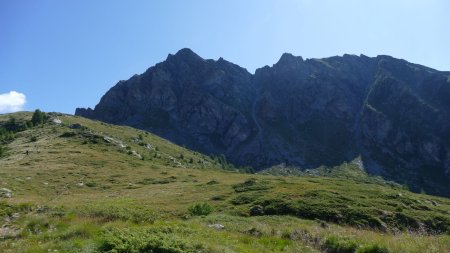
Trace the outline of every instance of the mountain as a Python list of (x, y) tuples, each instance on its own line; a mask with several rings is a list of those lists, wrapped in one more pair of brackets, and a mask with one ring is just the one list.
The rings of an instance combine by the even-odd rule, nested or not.
[(320, 168), (298, 176), (279, 176), (245, 173), (238, 171), (219, 157), (211, 157), (182, 147), (148, 132), (125, 126), (119, 126), (75, 116), (47, 112), (41, 120), (31, 124), (32, 112), (0, 115), (0, 168), (0, 253), (30, 252), (118, 252), (216, 253), (227, 252), (359, 252), (398, 252), (421, 253), (431, 248), (433, 252), (450, 252), (450, 198), (411, 193), (401, 185), (368, 175), (359, 168), (360, 159), (331, 168)]
[(258, 69), (253, 75), (244, 69), (221, 58), (217, 60), (205, 60), (189, 49), (182, 49), (174, 55), (169, 55), (165, 61), (150, 68), (144, 73), (118, 83), (103, 96), (95, 109), (77, 109), (74, 114), (110, 123), (131, 126), (149, 131), (191, 149), (210, 154), (224, 154), (228, 160), (237, 165), (250, 166), (259, 170), (282, 164), (307, 169), (323, 166), (331, 167), (361, 157), (363, 168), (371, 173), (408, 185), (412, 190), (450, 196), (450, 92), (450, 76), (448, 72), (443, 72), (388, 56), (373, 57), (348, 55), (319, 59), (305, 59), (285, 53), (276, 64)]

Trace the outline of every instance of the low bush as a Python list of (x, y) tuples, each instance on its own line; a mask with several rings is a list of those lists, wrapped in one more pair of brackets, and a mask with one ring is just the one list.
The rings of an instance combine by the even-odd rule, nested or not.
[(431, 217), (429, 218), (424, 221), (424, 224), (427, 226), (428, 230), (439, 233), (446, 233), (450, 234), (450, 218), (449, 216), (445, 216), (437, 215), (433, 217)]
[(144, 185), (159, 184), (167, 184), (175, 182), (177, 178), (173, 176), (170, 177), (158, 179), (152, 178), (145, 178), (138, 182), (136, 183)]
[(254, 202), (258, 197), (258, 195), (254, 194), (241, 194), (232, 199), (231, 202), (232, 204), (237, 205), (248, 204)]
[(11, 204), (10, 204), (5, 201), (0, 201), (0, 219), (5, 216), (10, 216), (14, 214), (14, 213), (29, 212), (33, 209), (33, 205), (29, 203)]
[(379, 244), (371, 244), (373, 245), (364, 246), (359, 249), (358, 249), (357, 253), (389, 253), (389, 251), (386, 247), (378, 245)]
[(211, 197), (211, 200), (217, 201), (221, 201), (226, 199), (227, 197), (224, 195), (218, 195)]
[(114, 229), (108, 230), (103, 233), (99, 248), (97, 249), (101, 252), (120, 253), (146, 253), (150, 252), (173, 253), (191, 253), (204, 252), (202, 246), (198, 244), (194, 244), (174, 234), (169, 230), (150, 229), (140, 228), (130, 228), (126, 229)]
[(213, 207), (207, 203), (196, 203), (188, 208), (188, 211), (190, 215), (197, 216), (208, 215), (213, 212)]
[(257, 179), (252, 178), (245, 181), (245, 182), (233, 185), (233, 189), (237, 192), (255, 191), (266, 190), (271, 188), (271, 187), (268, 182), (263, 182), (255, 180)]
[(49, 220), (43, 217), (32, 217), (27, 220), (25, 225), (25, 229), (24, 233), (39, 234), (46, 231), (50, 228), (50, 225)]
[(358, 227), (367, 227), (379, 229), (382, 229), (384, 226), (383, 222), (377, 217), (371, 214), (372, 209), (353, 208), (349, 206), (332, 203), (322, 202), (315, 202), (306, 200), (294, 201), (289, 201), (281, 198), (276, 198), (264, 199), (254, 202), (257, 204), (262, 206), (266, 215), (293, 215), (301, 218), (310, 219), (315, 219), (342, 224), (346, 224)]
[(67, 240), (74, 238), (91, 238), (97, 236), (97, 235), (100, 231), (99, 227), (98, 227), (93, 224), (86, 223), (82, 224), (78, 224), (69, 228), (63, 232), (57, 235), (56, 237), (60, 239)]
[(265, 214), (270, 215), (295, 215), (297, 214), (297, 210), (298, 208), (293, 205), (293, 203), (279, 199), (267, 199), (257, 203), (259, 204), (263, 207), (264, 211)]
[(212, 180), (206, 183), (208, 185), (213, 185), (218, 184), (220, 183), (216, 180)]
[(65, 132), (58, 137), (67, 138), (73, 137), (77, 135), (77, 133), (73, 132)]
[(329, 253), (355, 253), (358, 247), (358, 243), (351, 239), (345, 238), (339, 238), (335, 236), (332, 236), (327, 238), (323, 246), (325, 251)]

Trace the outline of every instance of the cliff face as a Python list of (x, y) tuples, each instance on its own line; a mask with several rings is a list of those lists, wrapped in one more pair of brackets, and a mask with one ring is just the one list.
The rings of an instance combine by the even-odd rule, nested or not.
[(428, 192), (450, 196), (450, 74), (387, 56), (370, 57), (346, 55), (339, 57), (306, 60), (285, 53), (275, 65), (258, 69), (254, 75), (236, 65), (221, 59), (216, 61), (203, 59), (188, 49), (182, 49), (177, 54), (168, 56), (167, 60), (152, 67), (142, 74), (120, 82), (105, 94), (95, 109), (77, 109), (75, 114), (111, 123), (128, 125), (148, 130), (174, 142), (202, 152), (226, 155), (229, 160), (239, 165), (248, 165), (260, 169), (282, 163), (305, 168), (311, 168), (323, 165), (332, 166), (361, 156), (365, 168), (369, 171), (409, 185), (415, 190), (423, 189)]
[(206, 152), (221, 153), (229, 153), (249, 137), (252, 133), (254, 124), (249, 117), (254, 93), (254, 88), (251, 84), (252, 75), (242, 68), (236, 65), (221, 59), (217, 61), (203, 59), (188, 49), (183, 49), (174, 55), (169, 55), (166, 61), (151, 68), (141, 75), (136, 75), (126, 81), (121, 81), (104, 95), (95, 110), (87, 109), (77, 109), (76, 114), (116, 124), (130, 125), (139, 128), (149, 130), (175, 142), (180, 143), (194, 149)]

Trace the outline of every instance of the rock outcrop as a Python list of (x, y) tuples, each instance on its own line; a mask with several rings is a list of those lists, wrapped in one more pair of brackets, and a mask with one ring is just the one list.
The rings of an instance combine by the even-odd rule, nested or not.
[(209, 154), (223, 154), (233, 163), (261, 169), (282, 163), (305, 169), (323, 165), (334, 166), (361, 156), (365, 170), (408, 185), (414, 190), (450, 196), (450, 74), (388, 56), (373, 57), (349, 55), (319, 59), (305, 59), (284, 53), (276, 64), (258, 69), (253, 76), (246, 70), (221, 58), (217, 60), (205, 60), (188, 49), (183, 49), (140, 75), (136, 75), (125, 81), (121, 81), (106, 93), (94, 110), (77, 108), (76, 115), (100, 120), (110, 123), (128, 125), (153, 132), (180, 145)]

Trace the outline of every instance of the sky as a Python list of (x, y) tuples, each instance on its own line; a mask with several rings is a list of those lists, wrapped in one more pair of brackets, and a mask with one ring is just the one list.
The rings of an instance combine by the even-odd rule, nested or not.
[(276, 63), (284, 51), (305, 58), (317, 58), (348, 54), (375, 56), (385, 54), (441, 70), (450, 71), (450, 1), (446, 0), (240, 0), (167, 0), (161, 1), (139, 0), (0, 0), (0, 113), (39, 109), (73, 114), (76, 107), (94, 107), (104, 93), (121, 80), (126, 80), (135, 74), (139, 74), (182, 48), (190, 48), (205, 59), (216, 59), (222, 57), (245, 68), (252, 73), (258, 68)]

